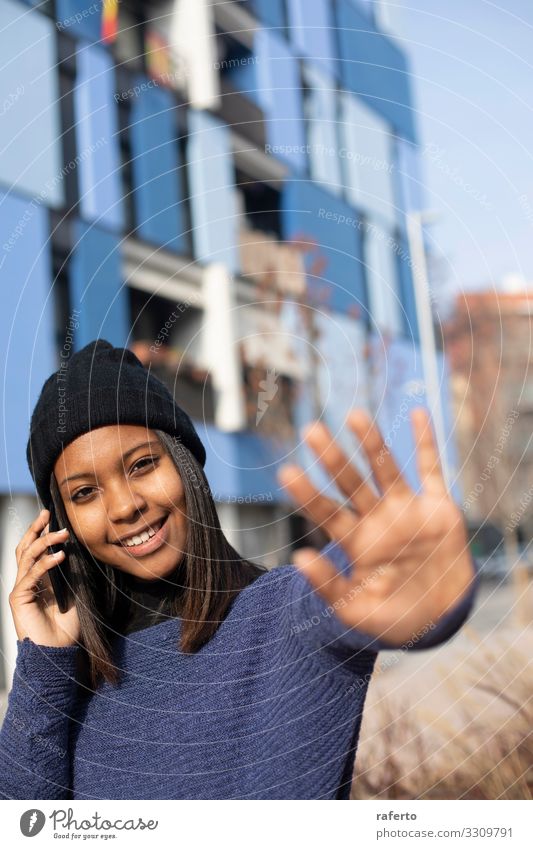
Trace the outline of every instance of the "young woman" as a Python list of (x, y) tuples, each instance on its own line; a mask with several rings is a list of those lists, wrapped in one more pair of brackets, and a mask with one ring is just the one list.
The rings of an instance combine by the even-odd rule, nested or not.
[[(403, 479), (377, 428), (363, 411), (353, 411), (347, 423), (363, 444), (377, 487), (362, 478), (323, 425), (314, 422), (304, 437), (345, 497), (342, 504), (317, 491), (301, 468), (285, 465), (279, 479), (303, 512), (332, 539), (321, 553), (306, 548), (295, 553), (294, 564), (268, 571), (241, 558), (222, 533), (203, 468), (206, 452), (191, 422), (160, 381), (147, 372), (133, 354), (99, 339), (73, 356), (68, 365), (46, 381), (32, 417), (27, 457), (39, 496), (46, 507), (27, 530), (16, 550), (18, 573), (9, 599), (18, 639), (16, 669), (0, 737), (0, 794), (14, 799), (348, 799), (365, 695), (379, 649), (435, 646), (456, 632), (469, 613), (477, 583), (460, 513), (445, 489), (427, 415), (419, 408), (412, 418), (422, 490), (415, 495)], [(47, 572), (59, 563), (67, 563), (72, 605), (61, 613)], [(62, 531), (49, 532), (50, 509), (57, 515)], [(48, 546), (60, 543), (64, 550), (50, 555)]]

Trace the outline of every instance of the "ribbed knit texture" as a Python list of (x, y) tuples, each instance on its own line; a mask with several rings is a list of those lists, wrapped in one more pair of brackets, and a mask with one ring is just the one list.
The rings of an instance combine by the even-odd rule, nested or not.
[[(378, 650), (393, 647), (345, 626), (293, 565), (268, 571), (240, 593), (214, 637), (197, 654), (181, 654), (176, 646), (182, 622), (175, 618), (115, 639), (114, 662), (125, 673), (119, 688), (104, 683), (93, 694), (75, 686), (78, 647), (58, 648), (38, 646), (28, 639), (19, 642), (14, 680), (0, 737), (0, 796), (18, 799), (348, 799), (365, 697)], [(453, 635), (468, 616), (480, 578), (478, 574), (467, 595), (411, 648), (420, 649), (437, 645)], [(331, 544), (325, 550), (341, 572), (350, 568), (341, 547)]]

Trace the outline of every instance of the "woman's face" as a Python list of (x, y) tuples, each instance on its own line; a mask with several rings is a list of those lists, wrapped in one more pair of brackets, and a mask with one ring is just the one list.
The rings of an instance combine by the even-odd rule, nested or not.
[(183, 557), (187, 530), (184, 492), (181, 479), (171, 458), (161, 445), (154, 431), (137, 425), (112, 425), (95, 429), (79, 437), (67, 446), (54, 464), (54, 472), (72, 529), (80, 542), (99, 560), (133, 575), (150, 580), (164, 577), (172, 572)]

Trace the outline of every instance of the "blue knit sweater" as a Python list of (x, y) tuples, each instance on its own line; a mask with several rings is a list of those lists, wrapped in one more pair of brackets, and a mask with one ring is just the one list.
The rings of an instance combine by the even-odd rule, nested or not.
[[(349, 794), (365, 697), (378, 650), (392, 647), (355, 629), (347, 629), (294, 566), (289, 565), (265, 573), (240, 593), (214, 637), (195, 654), (181, 654), (177, 648), (181, 620), (169, 619), (115, 640), (112, 657), (124, 676), (118, 688), (105, 683), (90, 692), (76, 686), (76, 660), (80, 647), (53, 648), (37, 645), (28, 638), (18, 642), (15, 675), (0, 736), (0, 797), (21, 799), (347, 799)], [(480, 578), (476, 576), (470, 589), (457, 606), (405, 647), (420, 649), (437, 645), (453, 635), (468, 616)], [(331, 543), (325, 550), (341, 572), (350, 568), (340, 547)]]

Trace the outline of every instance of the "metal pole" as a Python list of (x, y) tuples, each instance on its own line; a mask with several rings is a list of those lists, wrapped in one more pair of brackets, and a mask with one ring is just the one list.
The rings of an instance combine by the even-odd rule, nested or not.
[(437, 361), (437, 353), (430, 296), (422, 222), (423, 212), (412, 212), (407, 214), (407, 232), (412, 263), (414, 290), (422, 360), (426, 386), (426, 393), (433, 419), (443, 474), (448, 490), (451, 485), (449, 467), (445, 448), (446, 436), (439, 383), (439, 371)]

